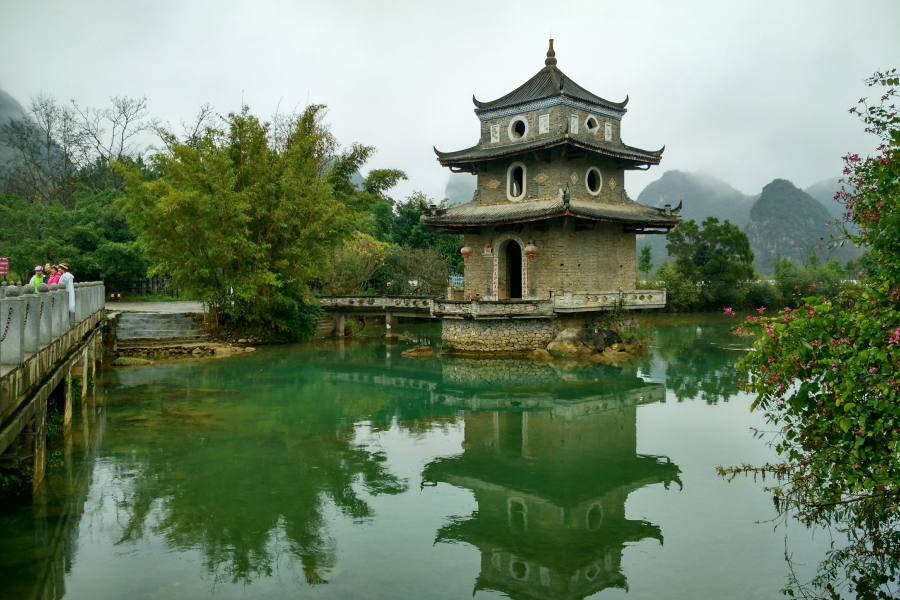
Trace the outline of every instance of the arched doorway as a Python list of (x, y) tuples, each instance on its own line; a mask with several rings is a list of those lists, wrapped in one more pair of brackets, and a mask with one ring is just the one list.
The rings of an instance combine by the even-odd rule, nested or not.
[(507, 268), (509, 299), (520, 299), (523, 297), (522, 282), (522, 247), (515, 241), (511, 239), (506, 248)]

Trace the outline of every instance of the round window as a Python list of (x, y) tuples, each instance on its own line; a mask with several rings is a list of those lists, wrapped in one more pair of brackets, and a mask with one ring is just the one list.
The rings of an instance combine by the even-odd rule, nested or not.
[(507, 180), (508, 184), (507, 194), (509, 200), (518, 200), (524, 197), (526, 189), (526, 169), (524, 164), (520, 162), (516, 162), (509, 167)]
[(600, 124), (598, 120), (593, 116), (589, 116), (585, 121), (585, 125), (588, 131), (592, 133), (596, 133), (600, 128)]
[(514, 141), (519, 140), (527, 136), (529, 128), (527, 120), (523, 117), (516, 117), (510, 121), (508, 128), (508, 135), (510, 139)]
[(588, 191), (591, 195), (599, 195), (602, 185), (602, 177), (598, 167), (590, 167), (587, 172), (585, 179), (585, 183)]

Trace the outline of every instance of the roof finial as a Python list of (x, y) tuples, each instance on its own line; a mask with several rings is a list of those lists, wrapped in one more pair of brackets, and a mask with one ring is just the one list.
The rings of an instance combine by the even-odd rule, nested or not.
[(549, 48), (546, 56), (545, 65), (548, 67), (555, 67), (557, 63), (555, 56), (555, 52), (553, 48), (553, 41), (552, 37), (549, 41)]

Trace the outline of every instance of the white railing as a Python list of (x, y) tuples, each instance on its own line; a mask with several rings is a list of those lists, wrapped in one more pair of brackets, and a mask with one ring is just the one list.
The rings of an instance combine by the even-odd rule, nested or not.
[(0, 285), (0, 365), (17, 365), (23, 363), (26, 353), (36, 353), (44, 346), (48, 345), (81, 322), (88, 319), (105, 305), (105, 289), (102, 282), (73, 283), (74, 311), (70, 312), (70, 295), (63, 287), (56, 284), (40, 284), (36, 291), (33, 285), (16, 286)]

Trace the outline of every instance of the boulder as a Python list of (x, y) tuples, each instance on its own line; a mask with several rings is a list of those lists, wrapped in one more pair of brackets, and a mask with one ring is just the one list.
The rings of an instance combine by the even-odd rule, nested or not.
[(542, 362), (551, 361), (552, 357), (548, 351), (544, 349), (537, 349), (532, 352), (531, 356), (534, 360), (538, 362)]
[(402, 352), (400, 356), (411, 358), (421, 358), (419, 359), (429, 358), (434, 356), (434, 352), (429, 345), (420, 345)]
[(134, 357), (129, 357), (121, 356), (114, 360), (112, 363), (113, 366), (143, 366), (152, 364), (152, 361), (145, 359)]
[(638, 358), (644, 353), (644, 346), (642, 342), (635, 340), (627, 343), (616, 343), (609, 346), (601, 352), (593, 354), (590, 358), (592, 362), (614, 366), (618, 366)]
[(414, 335), (407, 331), (400, 334), (397, 339), (402, 342), (408, 342), (413, 340), (414, 339)]
[(601, 352), (607, 347), (622, 342), (621, 338), (615, 330), (598, 328), (566, 328), (560, 332), (547, 348), (551, 352), (559, 352), (569, 355), (582, 355), (590, 354), (596, 351)]

